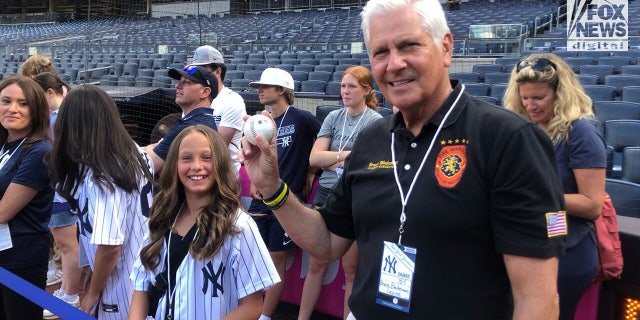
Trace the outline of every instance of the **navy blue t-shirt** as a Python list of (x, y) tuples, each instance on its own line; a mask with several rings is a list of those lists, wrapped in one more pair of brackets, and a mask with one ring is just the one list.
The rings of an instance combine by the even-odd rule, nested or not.
[[(596, 127), (593, 121), (586, 119), (578, 119), (572, 123), (568, 136), (565, 140), (555, 146), (555, 150), (559, 175), (561, 179), (563, 188), (565, 194), (573, 194), (578, 193), (578, 189), (573, 170), (574, 169), (606, 168), (606, 150), (604, 138)], [(575, 245), (587, 235), (593, 228), (593, 222), (589, 220), (576, 217), (568, 214), (568, 234), (566, 240), (566, 247), (570, 248)]]
[(156, 146), (153, 150), (159, 157), (165, 160), (170, 146), (177, 135), (185, 128), (192, 125), (201, 124), (206, 125), (217, 131), (217, 127), (214, 120), (213, 113), (213, 109), (206, 107), (200, 107), (193, 110), (182, 118), (165, 136)]
[(51, 148), (51, 142), (47, 140), (39, 140), (27, 147), (23, 146), (16, 149), (21, 141), (20, 140), (5, 144), (5, 149), (10, 149), (10, 153), (16, 150), (5, 164), (0, 171), (0, 197), (4, 197), (9, 184), (13, 183), (32, 188), (38, 191), (35, 197), (19, 212), (8, 222), (13, 247), (0, 252), (0, 266), (11, 267), (26, 266), (48, 258), (49, 246), (49, 232), (48, 225), (50, 218), (54, 193), (51, 187), (47, 169), (43, 160), (45, 155)]
[[(277, 149), (280, 177), (287, 184), (289, 188), (298, 198), (303, 200), (302, 192), (306, 182), (306, 177), (309, 165), (309, 159), (310, 153), (321, 125), (317, 118), (308, 111), (299, 109), (294, 107), (289, 107), (287, 111), (281, 116), (274, 119), (278, 129), (277, 134)], [(248, 212), (259, 213), (270, 211), (260, 200), (253, 199)]]

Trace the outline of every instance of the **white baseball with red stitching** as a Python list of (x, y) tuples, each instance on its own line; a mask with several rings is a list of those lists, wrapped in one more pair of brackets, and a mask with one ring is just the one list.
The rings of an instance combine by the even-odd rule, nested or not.
[(260, 114), (252, 116), (248, 119), (246, 121), (243, 127), (243, 131), (244, 135), (251, 144), (256, 144), (256, 135), (262, 135), (266, 140), (270, 141), (275, 133), (275, 127), (273, 121), (268, 117)]

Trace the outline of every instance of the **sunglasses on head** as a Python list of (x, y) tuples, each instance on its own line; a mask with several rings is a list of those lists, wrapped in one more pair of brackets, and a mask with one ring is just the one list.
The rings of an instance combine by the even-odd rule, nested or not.
[(189, 75), (193, 75), (194, 74), (198, 71), (196, 66), (186, 66), (182, 68), (182, 72), (183, 71), (189, 74)]
[(205, 78), (203, 74), (197, 69), (197, 66), (186, 66), (182, 68), (182, 72), (183, 71), (190, 75), (193, 75), (197, 73), (199, 74), (199, 78), (201, 78), (201, 83), (205, 84), (206, 81), (206, 85), (210, 86), (210, 84), (209, 80)]
[(549, 65), (555, 68), (555, 66), (549, 59), (545, 58), (538, 58), (533, 61), (523, 60), (520, 61), (516, 66), (516, 71), (519, 72), (523, 69), (527, 67), (531, 67), (534, 71), (543, 72), (546, 68)]

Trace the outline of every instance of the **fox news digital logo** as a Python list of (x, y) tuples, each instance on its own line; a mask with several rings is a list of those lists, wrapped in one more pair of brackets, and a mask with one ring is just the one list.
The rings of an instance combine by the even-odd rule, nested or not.
[(628, 2), (625, 0), (567, 0), (568, 19), (567, 28), (567, 51), (628, 51)]

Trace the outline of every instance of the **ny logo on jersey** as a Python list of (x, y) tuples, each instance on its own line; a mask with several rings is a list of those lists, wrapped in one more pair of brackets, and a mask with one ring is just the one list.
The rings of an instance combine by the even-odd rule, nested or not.
[(92, 226), (89, 220), (88, 211), (88, 207), (89, 199), (85, 199), (85, 203), (84, 207), (80, 210), (78, 218), (78, 222), (80, 230), (80, 233), (85, 236), (89, 233), (90, 235), (93, 231)]
[(222, 280), (226, 267), (220, 262), (217, 272), (214, 272), (212, 262), (210, 261), (201, 269), (205, 280), (202, 289), (203, 294), (207, 293), (209, 287), (209, 283), (213, 284), (212, 285), (212, 297), (218, 297), (218, 289), (222, 295), (224, 293), (224, 289), (222, 284)]

